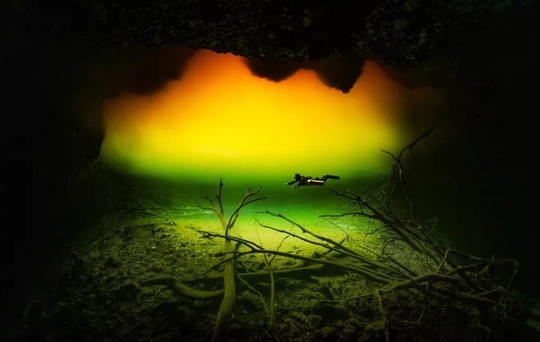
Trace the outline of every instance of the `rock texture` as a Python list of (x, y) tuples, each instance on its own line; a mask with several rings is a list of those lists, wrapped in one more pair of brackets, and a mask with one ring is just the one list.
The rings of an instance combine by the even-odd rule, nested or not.
[(64, 36), (94, 44), (109, 44), (129, 46), (152, 47), (180, 45), (196, 48), (207, 48), (219, 52), (230, 52), (248, 57), (268, 57), (284, 59), (307, 60), (316, 59), (330, 54), (355, 52), (377, 57), (390, 64), (415, 62), (424, 58), (434, 49), (456, 43), (467, 30), (505, 8), (521, 6), (524, 1), (482, 0), (366, 0), (360, 1), (338, 0), (301, 0), (297, 1), (279, 0), (235, 0), (223, 1), (201, 0), (166, 1), (80, 0), (33, 1), (11, 0), (4, 4), (4, 12), (9, 12), (11, 22), (18, 21), (20, 29), (28, 30), (40, 39), (52, 36)]

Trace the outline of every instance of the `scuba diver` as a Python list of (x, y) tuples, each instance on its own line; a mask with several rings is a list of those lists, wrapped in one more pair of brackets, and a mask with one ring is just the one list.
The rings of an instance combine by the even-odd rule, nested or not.
[(294, 176), (294, 180), (284, 184), (287, 185), (292, 185), (295, 189), (301, 186), (322, 185), (324, 185), (327, 179), (331, 179), (338, 180), (341, 178), (338, 176), (330, 175), (326, 175), (321, 178), (317, 177), (314, 178), (310, 176), (303, 176), (297, 173)]

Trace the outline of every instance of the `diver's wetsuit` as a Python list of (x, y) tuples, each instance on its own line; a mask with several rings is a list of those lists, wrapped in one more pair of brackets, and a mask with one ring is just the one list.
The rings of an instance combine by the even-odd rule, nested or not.
[(323, 177), (319, 178), (320, 177), (303, 176), (297, 173), (296, 173), (294, 177), (294, 180), (287, 183), (284, 185), (293, 185), (294, 188), (298, 188), (300, 186), (323, 185), (324, 185), (327, 179), (331, 179), (338, 180), (341, 178), (339, 176), (331, 175), (324, 175)]

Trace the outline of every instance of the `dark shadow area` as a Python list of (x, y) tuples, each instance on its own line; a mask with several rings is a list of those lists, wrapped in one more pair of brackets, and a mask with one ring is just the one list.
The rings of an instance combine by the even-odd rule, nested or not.
[(315, 72), (319, 78), (326, 86), (339, 90), (344, 93), (348, 93), (361, 75), (362, 69), (365, 59), (357, 54), (334, 54), (327, 57), (308, 62), (303, 62), (280, 60), (265, 58), (245, 59), (245, 63), (253, 74), (253, 75), (276, 82), (279, 82), (288, 78), (301, 69), (311, 70)]
[[(181, 47), (168, 47), (159, 49), (147, 49), (135, 50), (132, 56), (137, 56), (135, 63), (129, 60), (127, 64), (130, 68), (124, 71), (126, 79), (122, 80), (121, 88), (125, 91), (131, 92), (142, 95), (156, 92), (168, 82), (172, 80), (181, 78), (185, 70), (185, 66), (189, 59), (193, 54), (195, 50)], [(122, 51), (124, 55), (126, 51)]]
[(300, 64), (296, 62), (290, 61), (280, 60), (274, 59), (252, 58), (254, 59), (245, 59), (245, 63), (252, 73), (254, 75), (258, 77), (267, 79), (271, 81), (278, 82), (285, 80), (291, 76), (300, 69)]
[(538, 195), (539, 187), (536, 162), (538, 136), (533, 112), (538, 104), (538, 81), (540, 77), (540, 44), (529, 36), (536, 25), (537, 11), (524, 12), (518, 11), (501, 14), (493, 25), (478, 27), (458, 51), (463, 51), (457, 63), (455, 87), (448, 92), (451, 101), (446, 118), (424, 144), (411, 154), (412, 169), (408, 173), (417, 206), (433, 217), (437, 215), (441, 230), (449, 241), (469, 251), (475, 251), (486, 257), (493, 255), (511, 257), (521, 261), (521, 267), (516, 282), (518, 287), (534, 296), (539, 296), (540, 280), (537, 270), (540, 253), (538, 246), (540, 235), (537, 225), (536, 209), (539, 204)]

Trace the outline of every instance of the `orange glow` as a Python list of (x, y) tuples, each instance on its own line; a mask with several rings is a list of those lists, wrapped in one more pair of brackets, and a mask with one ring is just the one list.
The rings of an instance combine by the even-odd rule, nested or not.
[(402, 146), (408, 135), (401, 133), (397, 121), (407, 103), (408, 96), (404, 88), (388, 78), (375, 63), (367, 61), (363, 73), (350, 92), (346, 94), (324, 85), (312, 70), (300, 70), (287, 79), (278, 83), (253, 76), (241, 57), (201, 50), (191, 58), (181, 79), (172, 81), (157, 93), (145, 96), (126, 93), (108, 102), (105, 108), (105, 138), (100, 156), (109, 163), (132, 172), (167, 177), (203, 177), (213, 182), (220, 177), (243, 177), (255, 174), (266, 179), (276, 177), (287, 179), (297, 172), (316, 176), (328, 173), (347, 175), (387, 173), (390, 159), (380, 149), (394, 151)]

